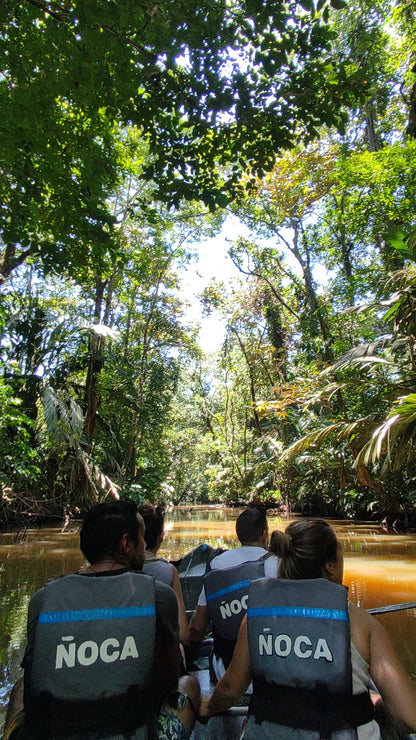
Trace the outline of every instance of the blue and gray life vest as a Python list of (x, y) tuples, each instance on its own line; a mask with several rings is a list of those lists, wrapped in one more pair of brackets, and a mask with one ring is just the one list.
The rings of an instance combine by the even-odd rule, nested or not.
[(166, 560), (155, 557), (145, 561), (142, 567), (142, 572), (155, 578), (163, 582), (169, 586), (172, 584), (172, 573), (174, 566)]
[(128, 572), (99, 579), (78, 574), (68, 575), (46, 585), (36, 629), (30, 687), (29, 716), (25, 719), (31, 730), (41, 725), (43, 737), (53, 737), (77, 732), (98, 730), (130, 733), (150, 721), (153, 708), (152, 676), (154, 665), (155, 633), (155, 586), (153, 578), (139, 573)]
[(226, 668), (230, 663), (241, 623), (246, 613), (249, 587), (252, 580), (264, 577), (264, 566), (265, 560), (271, 553), (266, 553), (257, 560), (245, 562), (231, 568), (210, 570), (205, 574), (204, 583), (208, 614), (212, 622), (213, 631), (214, 649), (215, 654), (223, 660)]
[(329, 737), (332, 731), (354, 728), (373, 719), (374, 713), (368, 693), (352, 696), (352, 673), (350, 651), (350, 630), (346, 587), (332, 583), (325, 579), (291, 580), (265, 578), (250, 584), (247, 615), (248, 638), (253, 680), (253, 696), (250, 706), (250, 712), (259, 724), (265, 720), (290, 727), (321, 732), (321, 737)]

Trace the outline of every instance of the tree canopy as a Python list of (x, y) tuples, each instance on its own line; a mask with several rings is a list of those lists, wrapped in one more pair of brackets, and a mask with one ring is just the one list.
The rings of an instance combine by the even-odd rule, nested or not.
[[(4, 0), (0, 12), (2, 135), (0, 139), (0, 227), (2, 291), (0, 295), (1, 525), (77, 510), (107, 496), (134, 495), (137, 499), (240, 502), (259, 497), (285, 509), (339, 516), (369, 516), (407, 523), (415, 522), (415, 264), (416, 260), (415, 53), (412, 0), (351, 2), (345, 9), (343, 0), (178, 2)], [(226, 337), (215, 356), (204, 356), (180, 280), (205, 238), (217, 234), (230, 213), (238, 224), (228, 252), (241, 277), (227, 284), (220, 274), (200, 295), (202, 310), (222, 315)]]
[(152, 183), (158, 198), (178, 208), (182, 199), (202, 198), (211, 208), (225, 204), (240, 186), (240, 173), (248, 167), (256, 174), (272, 167), (276, 151), (317, 134), (319, 124), (342, 126), (346, 119), (346, 103), (360, 91), (361, 69), (329, 52), (334, 33), (328, 22), (335, 12), (327, 0), (296, 2), (211, 2), (135, 2), (131, 0), (82, 0), (51, 2), (44, 0), (4, 1), (0, 10), (2, 66), (0, 77), (0, 100), (2, 111), (0, 146), (1, 188), (0, 236), (4, 246), (1, 272), (4, 280), (24, 260), (40, 261), (46, 271), (75, 268), (81, 262), (117, 253), (114, 216), (108, 208), (108, 198), (119, 179), (119, 130), (136, 126), (150, 154), (141, 176)]

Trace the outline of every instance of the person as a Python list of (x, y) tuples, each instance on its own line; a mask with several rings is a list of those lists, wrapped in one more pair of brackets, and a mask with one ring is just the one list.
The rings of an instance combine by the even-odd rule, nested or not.
[(199, 598), (196, 610), (190, 622), (190, 632), (191, 654), (196, 651), (195, 646), (200, 644), (205, 635), (210, 618), (213, 628), (213, 650), (211, 656), (211, 676), (215, 683), (223, 675), (231, 660), (240, 625), (246, 611), (246, 601), (250, 579), (266, 576), (277, 576), (278, 558), (267, 551), (268, 539), (268, 528), (266, 508), (260, 505), (253, 505), (246, 508), (236, 519), (236, 533), (241, 545), (234, 549), (225, 551), (210, 561)]
[(139, 505), (139, 512), (143, 518), (145, 525), (145, 540), (146, 544), (145, 557), (145, 561), (142, 568), (143, 572), (154, 577), (172, 587), (176, 595), (178, 603), (179, 635), (180, 642), (183, 644), (187, 643), (189, 639), (189, 628), (181, 586), (178, 572), (174, 565), (161, 558), (157, 558), (157, 554), (164, 539), (164, 518), (165, 514), (164, 509), (160, 506), (155, 506), (150, 503), (144, 503)]
[[(172, 740), (185, 740), (191, 733), (199, 703), (199, 683), (191, 676), (179, 677), (179, 654), (177, 600), (171, 587), (139, 572), (145, 559), (144, 522), (132, 500), (96, 504), (86, 513), (80, 534), (80, 548), (90, 565), (77, 573), (64, 576), (48, 583), (33, 595), (29, 605), (26, 649), (23, 662), (24, 674), (24, 726), (14, 731), (13, 738), (50, 738), (94, 740), (100, 738), (147, 740), (154, 737)], [(13, 715), (8, 718), (12, 726)]]
[(347, 602), (347, 588), (342, 586), (343, 568), (342, 550), (334, 531), (325, 521), (318, 519), (293, 521), (281, 536), (277, 550), (281, 558), (278, 579), (261, 578), (250, 585), (247, 615), (242, 623), (231, 664), (211, 696), (202, 700), (201, 719), (205, 721), (213, 714), (224, 711), (236, 702), (253, 678), (253, 693), (244, 734), (245, 740), (268, 740), (277, 736), (282, 740), (316, 740), (322, 737), (334, 740), (379, 740), (381, 736), (369, 696), (370, 676), (380, 693), (388, 714), (407, 731), (416, 731), (416, 688), (400, 663), (386, 631), (380, 623), (364, 610)]

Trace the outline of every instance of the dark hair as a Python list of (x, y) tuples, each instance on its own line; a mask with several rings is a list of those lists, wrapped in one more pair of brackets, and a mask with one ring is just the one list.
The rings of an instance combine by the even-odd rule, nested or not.
[(263, 533), (268, 528), (266, 512), (266, 508), (262, 505), (253, 505), (244, 510), (237, 519), (236, 524), (236, 533), (242, 545), (255, 543), (260, 541)]
[(159, 506), (155, 506), (152, 504), (147, 502), (139, 505), (138, 509), (144, 520), (145, 526), (145, 533), (144, 535), (147, 549), (152, 549), (156, 546), (158, 538), (162, 533), (164, 525), (164, 519), (165, 511), (163, 507)]
[(279, 530), (273, 530), (270, 535), (269, 546), (269, 550), (274, 554), (280, 558), (282, 556), (282, 552), (284, 548), (284, 539), (285, 535)]
[(137, 517), (138, 510), (136, 502), (130, 500), (119, 500), (95, 505), (85, 514), (80, 534), (80, 549), (90, 563), (94, 563), (106, 556), (114, 557), (119, 551), (119, 544), (124, 534), (129, 534), (134, 545), (138, 545), (139, 529), (139, 523)]
[(336, 561), (338, 541), (335, 532), (327, 522), (321, 519), (306, 519), (293, 522), (286, 528), (285, 532), (273, 531), (270, 542), (270, 548), (281, 560), (278, 572), (278, 577), (286, 579), (310, 579), (322, 577), (322, 568), (327, 561)]

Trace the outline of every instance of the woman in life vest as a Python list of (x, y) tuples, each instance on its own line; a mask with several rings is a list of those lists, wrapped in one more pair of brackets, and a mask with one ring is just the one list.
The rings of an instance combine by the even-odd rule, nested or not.
[(145, 539), (146, 545), (145, 558), (145, 562), (142, 569), (145, 574), (150, 575), (170, 586), (174, 591), (176, 595), (178, 603), (179, 639), (182, 644), (186, 644), (189, 639), (189, 628), (179, 576), (176, 567), (163, 558), (158, 558), (157, 554), (164, 539), (164, 524), (165, 510), (160, 506), (156, 506), (147, 502), (139, 505), (138, 509), (145, 523)]
[(270, 740), (277, 737), (281, 740), (316, 740), (327, 738), (335, 740), (378, 740), (382, 737), (369, 698), (369, 684), (372, 679), (382, 697), (383, 709), (403, 732), (416, 731), (416, 688), (399, 661), (387, 632), (379, 622), (364, 610), (347, 602), (347, 589), (342, 586), (343, 570), (342, 549), (333, 529), (323, 519), (293, 521), (284, 532), (272, 537), (274, 551), (281, 559), (277, 578), (258, 579), (250, 587), (248, 612), (241, 626), (231, 664), (212, 695), (203, 699), (200, 715), (202, 721), (236, 704), (253, 679), (253, 696), (244, 735), (245, 740)]

